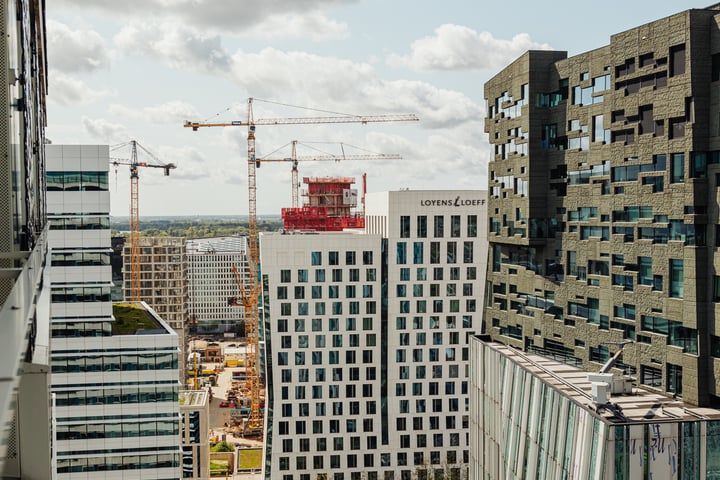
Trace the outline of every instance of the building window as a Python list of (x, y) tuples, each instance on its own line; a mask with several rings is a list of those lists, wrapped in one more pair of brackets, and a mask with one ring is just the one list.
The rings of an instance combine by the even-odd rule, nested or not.
[(322, 263), (322, 252), (316, 251), (311, 253), (311, 264), (315, 266), (316, 265), (321, 265)]
[(373, 263), (373, 252), (371, 251), (363, 251), (363, 265), (372, 265)]
[(682, 44), (670, 47), (669, 72), (669, 76), (681, 75), (685, 73), (685, 63), (686, 59), (685, 50), (685, 44)]
[(675, 259), (670, 259), (670, 297), (679, 298), (683, 298), (684, 290), (684, 265), (683, 260)]
[(657, 388), (661, 388), (662, 384), (662, 372), (660, 369), (651, 367), (645, 365), (641, 365), (641, 382), (642, 384)]
[(332, 272), (332, 281), (335, 282), (340, 282), (344, 281), (342, 280), (343, 274), (342, 276), (343, 270), (341, 269), (333, 269)]
[(427, 236), (427, 216), (423, 215), (421, 216), (417, 216), (416, 220), (417, 224), (417, 237), (420, 238), (426, 238)]
[(460, 237), (461, 233), (461, 216), (457, 215), (452, 215), (451, 218), (451, 237)]
[(298, 273), (298, 282), (308, 282), (308, 271), (305, 269), (299, 269), (297, 273)]
[(418, 264), (424, 264), (424, 257), (423, 253), (424, 247), (424, 242), (413, 242), (413, 263), (417, 265)]
[(322, 286), (318, 285), (313, 285), (311, 288), (311, 295), (313, 299), (321, 299), (322, 297)]
[(440, 242), (431, 242), (430, 247), (430, 263), (432, 264), (436, 264), (440, 263)]
[(681, 366), (668, 363), (667, 366), (667, 391), (678, 395), (682, 395), (682, 368)]
[(437, 238), (442, 238), (444, 235), (444, 217), (442, 216), (434, 216), (434, 237)]
[(473, 263), (474, 251), (474, 242), (470, 241), (466, 241), (463, 245), (463, 263)]
[(408, 216), (401, 216), (400, 219), (400, 237), (403, 238), (409, 238), (410, 236), (410, 217)]
[(680, 183), (684, 181), (684, 153), (672, 153), (671, 156), (671, 183)]
[(477, 237), (477, 215), (468, 215), (467, 218), (467, 236), (472, 238), (473, 237)]
[(454, 242), (448, 242), (447, 245), (447, 263), (449, 264), (453, 264), (457, 262), (457, 243), (453, 241)]
[(348, 251), (344, 253), (346, 253), (346, 257), (345, 261), (346, 265), (355, 265), (356, 263), (356, 252), (352, 251)]
[(397, 249), (396, 247), (397, 254), (396, 259), (396, 263), (400, 265), (407, 263), (407, 242), (397, 242)]

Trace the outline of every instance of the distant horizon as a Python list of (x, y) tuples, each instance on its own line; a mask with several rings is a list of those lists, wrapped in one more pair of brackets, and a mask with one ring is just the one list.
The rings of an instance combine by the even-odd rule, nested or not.
[[(228, 215), (218, 214), (216, 215), (200, 214), (195, 215), (152, 215), (140, 216), (140, 219), (156, 220), (169, 219), (195, 219), (199, 218), (206, 219), (242, 219), (247, 220), (249, 215)], [(277, 214), (257, 214), (258, 219), (264, 218), (279, 219), (282, 217)], [(129, 216), (115, 216), (111, 215), (110, 218), (111, 222), (116, 221), (129, 221)]]

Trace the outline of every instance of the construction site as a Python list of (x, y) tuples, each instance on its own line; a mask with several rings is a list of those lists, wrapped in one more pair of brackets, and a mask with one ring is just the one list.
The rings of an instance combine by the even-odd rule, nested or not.
[[(257, 169), (262, 163), (256, 152), (256, 130), (258, 126), (273, 126), (310, 124), (403, 122), (419, 120), (415, 115), (387, 115), (371, 116), (349, 115), (309, 117), (255, 118), (253, 108), (255, 99), (248, 98), (246, 119), (227, 122), (185, 122), (184, 127), (197, 131), (202, 128), (223, 127), (247, 127), (248, 207), (249, 228), (247, 265), (233, 266), (239, 295), (228, 299), (229, 304), (243, 308), (245, 331), (245, 356), (243, 368), (244, 379), (238, 378), (245, 386), (237, 389), (240, 394), (240, 404), (249, 409), (246, 416), (242, 418), (242, 430), (245, 435), (260, 434), (264, 431), (262, 409), (264, 402), (262, 396), (263, 374), (260, 362), (259, 301), (261, 293), (258, 232), (257, 227)], [(346, 178), (339, 181), (317, 182), (309, 183), (308, 205), (302, 207), (316, 210), (314, 223), (322, 223), (322, 219), (341, 214), (349, 214), (352, 196), (352, 191), (340, 193), (342, 186), (352, 184)], [(293, 208), (297, 208), (297, 197), (298, 183), (297, 164), (299, 160), (293, 142), (293, 153), (291, 158), (293, 177)], [(319, 186), (328, 185), (328, 189)], [(268, 103), (277, 102), (262, 101)]]
[[(140, 237), (140, 209), (139, 174), (141, 167), (159, 168), (167, 177), (177, 165), (163, 162), (135, 140), (116, 146), (115, 150), (130, 147), (129, 158), (110, 158), (116, 171), (121, 164), (130, 166), (130, 232), (124, 248), (123, 294), (126, 299), (146, 302), (164, 316), (179, 335), (184, 361), (180, 362), (181, 381), (189, 391), (207, 390), (210, 401), (210, 443), (225, 441), (239, 448), (262, 445), (264, 430), (265, 387), (264, 368), (262, 364), (259, 305), (261, 293), (257, 215), (257, 169), (264, 163), (291, 163), (291, 206), (281, 210), (284, 231), (338, 231), (363, 228), (365, 224), (365, 195), (367, 191), (367, 176), (363, 174), (361, 192), (355, 186), (356, 179), (348, 176), (304, 177), (301, 186), (298, 166), (300, 162), (387, 160), (400, 160), (400, 155), (369, 152), (346, 154), (344, 149), (350, 145), (340, 144), (341, 154), (316, 153), (298, 156), (298, 141), (291, 142), (292, 151), (289, 156), (268, 155), (261, 157), (256, 154), (256, 126), (266, 126), (311, 124), (397, 122), (418, 121), (414, 115), (393, 115), (365, 116), (351, 115), (254, 119), (254, 98), (247, 101), (247, 116), (245, 120), (222, 123), (186, 122), (184, 126), (196, 131), (206, 127), (247, 127), (247, 160), (248, 232), (245, 245), (237, 249), (239, 255), (221, 265), (225, 272), (220, 282), (231, 287), (226, 297), (201, 304), (206, 309), (221, 309), (219, 302), (237, 312), (223, 321), (244, 326), (239, 337), (226, 329), (221, 338), (197, 335), (197, 318), (189, 318), (189, 294), (188, 253), (185, 237)], [(148, 157), (147, 162), (138, 159), (138, 153)], [(202, 254), (222, 253), (209, 249)]]
[[(232, 341), (216, 341), (212, 339), (191, 338), (188, 343), (189, 352), (187, 368), (188, 376), (188, 388), (193, 390), (206, 389), (210, 394), (210, 426), (220, 440), (223, 434), (234, 441), (226, 440), (230, 443), (241, 443), (239, 439), (262, 440), (262, 432), (250, 429), (247, 419), (250, 412), (250, 396), (246, 390), (247, 372), (244, 366), (246, 352), (243, 344)], [(261, 413), (264, 408), (265, 390), (262, 386), (259, 392)]]

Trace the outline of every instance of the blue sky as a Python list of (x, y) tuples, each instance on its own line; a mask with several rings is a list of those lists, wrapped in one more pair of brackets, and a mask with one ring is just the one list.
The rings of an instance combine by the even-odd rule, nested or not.
[[(48, 53), (49, 59), (48, 137), (53, 143), (120, 144), (134, 138), (163, 161), (179, 165), (167, 178), (157, 169), (140, 170), (140, 214), (145, 215), (243, 215), (247, 213), (246, 128), (207, 128), (196, 132), (181, 127), (185, 120), (244, 120), (248, 97), (322, 110), (364, 115), (414, 113), (421, 122), (404, 124), (257, 126), (257, 154), (289, 157), (291, 140), (304, 142), (297, 154), (340, 154), (339, 141), (347, 145), (345, 153), (395, 153), (404, 157), (396, 161), (305, 162), (299, 165), (300, 176), (354, 176), (368, 175), (368, 191), (410, 189), (486, 189), (489, 148), (483, 129), (485, 81), (527, 49), (550, 48), (576, 54), (608, 44), (611, 34), (687, 9), (708, 6), (667, 0), (581, 2), (564, 0), (499, 2), (471, 0), (257, 0), (53, 0), (47, 4)], [(291, 203), (290, 168), (288, 164), (264, 164), (258, 171), (258, 214), (277, 214)], [(128, 167), (111, 170), (112, 216), (127, 216), (129, 208)], [(256, 101), (255, 117), (293, 117), (324, 114)], [(111, 155), (128, 158), (129, 149), (118, 149)]]

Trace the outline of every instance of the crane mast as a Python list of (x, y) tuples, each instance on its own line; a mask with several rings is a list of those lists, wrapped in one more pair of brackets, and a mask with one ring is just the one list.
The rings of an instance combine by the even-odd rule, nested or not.
[(258, 361), (259, 355), (259, 315), (258, 306), (260, 291), (258, 233), (257, 229), (256, 194), (256, 169), (259, 163), (256, 158), (255, 131), (257, 125), (285, 125), (339, 123), (359, 123), (363, 124), (381, 122), (410, 121), (419, 121), (416, 115), (397, 115), (363, 116), (352, 115), (328, 117), (303, 117), (254, 119), (253, 108), (253, 98), (249, 97), (247, 104), (247, 121), (234, 121), (223, 123), (186, 122), (183, 126), (196, 131), (202, 127), (248, 126), (248, 132), (248, 211), (249, 215), (248, 262), (249, 268), (248, 287), (244, 289), (240, 279), (238, 282), (242, 299), (234, 304), (245, 307), (246, 360), (246, 388), (250, 401), (250, 413), (245, 427), (246, 431), (262, 431), (263, 421), (260, 412), (260, 377)]
[(130, 231), (131, 269), (131, 280), (130, 297), (131, 301), (140, 301), (140, 294), (139, 249), (140, 251), (139, 240), (140, 233), (139, 224), (139, 182), (137, 152), (137, 145), (135, 139), (131, 143), (130, 181), (131, 187), (130, 214)]
[[(111, 158), (111, 163), (116, 167), (119, 165), (129, 165), (130, 169), (130, 185), (131, 189), (130, 200), (130, 268), (131, 272), (130, 291), (130, 301), (140, 301), (140, 232), (139, 209), (139, 167), (162, 168), (165, 176), (168, 176), (170, 170), (176, 168), (176, 164), (170, 163), (165, 164), (161, 162), (151, 153), (134, 139), (127, 143), (121, 145), (117, 148), (130, 145), (131, 149), (131, 159)], [(137, 152), (138, 146), (152, 158), (158, 163), (156, 164), (150, 164), (146, 162), (139, 162)]]
[(293, 208), (297, 208), (299, 205), (299, 190), (298, 167), (297, 150), (296, 148), (297, 144), (297, 140), (292, 141), (292, 202), (291, 204)]

